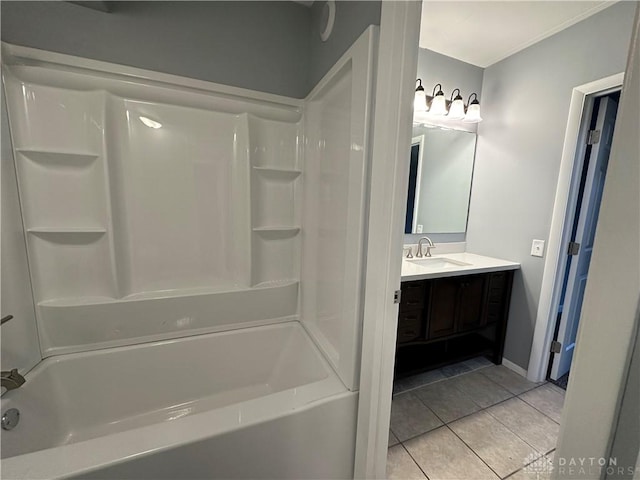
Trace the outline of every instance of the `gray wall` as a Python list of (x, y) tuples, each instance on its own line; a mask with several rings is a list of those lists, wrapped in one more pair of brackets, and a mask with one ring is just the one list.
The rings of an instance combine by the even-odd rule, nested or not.
[(319, 38), (323, 1), (317, 1), (310, 8), (292, 1), (127, 1), (108, 2), (112, 12), (107, 13), (60, 1), (4, 1), (0, 3), (2, 22), (2, 40), (11, 43), (230, 85), (303, 99), (369, 25), (380, 25), (381, 1), (336, 1), (336, 18), (333, 31), (326, 43)]
[(309, 58), (310, 58), (308, 82), (308, 92), (312, 89), (369, 25), (379, 25), (381, 14), (381, 1), (354, 1), (345, 0), (336, 2), (336, 17), (332, 33), (325, 43), (320, 40), (320, 33), (324, 1), (315, 1), (311, 8), (310, 43)]
[(548, 239), (555, 193), (572, 89), (585, 83), (624, 71), (636, 2), (620, 2), (593, 16), (506, 59), (485, 69), (481, 102), (484, 121), (480, 124), (467, 237), (467, 250), (520, 262), (523, 268), (515, 277), (505, 351), (505, 358), (527, 369), (530, 354), (545, 259), (530, 256), (531, 239)]
[(204, 80), (299, 98), (308, 94), (308, 78), (311, 10), (292, 1), (268, 2), (232, 2), (134, 1), (110, 2), (112, 13), (106, 13), (61, 1), (24, 2), (2, 1), (0, 5), (2, 21), (2, 40), (11, 43)]
[(434, 86), (438, 83), (442, 84), (445, 95), (449, 100), (452, 91), (456, 88), (460, 88), (465, 104), (470, 94), (475, 92), (480, 98), (482, 87), (484, 69), (480, 67), (449, 57), (427, 49), (419, 48), (417, 79), (421, 77), (426, 94), (431, 96)]

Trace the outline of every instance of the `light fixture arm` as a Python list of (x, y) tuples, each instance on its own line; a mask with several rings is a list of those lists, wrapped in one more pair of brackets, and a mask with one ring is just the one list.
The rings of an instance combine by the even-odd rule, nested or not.
[[(450, 98), (450, 102), (452, 102), (456, 100), (462, 100), (461, 92), (459, 88), (455, 88), (452, 93)], [(454, 93), (455, 95), (456, 91), (458, 92), (454, 99)]]
[[(434, 97), (438, 95), (443, 95), (444, 97), (444, 94), (442, 90), (442, 85), (439, 83), (434, 86), (432, 97)], [(436, 94), (436, 90), (437, 88), (437, 92)]]
[[(479, 104), (479, 102), (477, 98), (477, 94), (476, 93), (472, 93), (469, 97), (467, 102), (467, 106), (473, 104)], [(471, 98), (474, 97), (474, 99), (472, 103)]]

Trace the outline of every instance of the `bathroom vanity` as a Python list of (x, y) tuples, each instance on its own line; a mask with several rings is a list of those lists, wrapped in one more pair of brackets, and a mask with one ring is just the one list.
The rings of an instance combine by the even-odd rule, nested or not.
[(478, 355), (487, 355), (498, 365), (502, 358), (514, 270), (520, 268), (518, 263), (467, 253), (455, 253), (446, 255), (403, 260), (401, 294), (399, 309), (395, 371), (396, 378), (415, 374)]

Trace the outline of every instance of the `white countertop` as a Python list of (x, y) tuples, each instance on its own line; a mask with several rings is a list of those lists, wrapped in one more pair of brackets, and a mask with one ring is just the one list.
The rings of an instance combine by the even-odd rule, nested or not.
[[(515, 270), (520, 268), (520, 264), (511, 261), (464, 252), (465, 253), (450, 253), (438, 255), (434, 255), (430, 257), (407, 259), (403, 257), (401, 276), (401, 281), (408, 281), (456, 276), (480, 273), (485, 273), (508, 270)], [(443, 265), (424, 266), (411, 262), (424, 260), (429, 261), (430, 258), (436, 261), (432, 263), (445, 264)], [(441, 260), (451, 259), (452, 263), (445, 263)], [(461, 263), (462, 265), (455, 264), (454, 262)]]

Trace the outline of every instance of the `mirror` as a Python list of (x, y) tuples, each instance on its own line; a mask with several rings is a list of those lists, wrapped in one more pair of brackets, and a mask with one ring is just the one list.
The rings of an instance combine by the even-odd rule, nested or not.
[(414, 125), (410, 161), (410, 169), (405, 227), (405, 234), (442, 234), (465, 233), (468, 213), (475, 154), (476, 134), (472, 132), (440, 128), (427, 125)]

